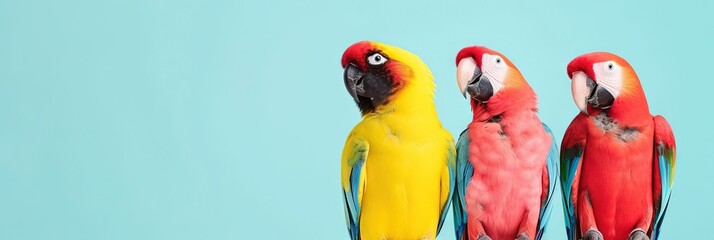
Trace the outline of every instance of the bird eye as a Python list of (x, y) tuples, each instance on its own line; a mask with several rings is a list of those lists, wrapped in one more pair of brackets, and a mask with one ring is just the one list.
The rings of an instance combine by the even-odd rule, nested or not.
[(499, 57), (496, 58), (496, 63), (499, 64), (502, 62), (502, 59)]
[(607, 67), (608, 69), (608, 70), (612, 71), (614, 68), (614, 64), (612, 63), (608, 63)]
[(379, 65), (384, 64), (387, 60), (387, 58), (383, 56), (379, 53), (375, 53), (367, 57), (369, 64), (374, 65)]

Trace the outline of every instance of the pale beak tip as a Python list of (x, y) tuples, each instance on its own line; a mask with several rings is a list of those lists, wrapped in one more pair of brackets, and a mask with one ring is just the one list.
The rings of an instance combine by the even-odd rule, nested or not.
[(466, 99), (468, 99), (467, 95), (467, 87), (468, 83), (471, 79), (477, 66), (475, 60), (471, 57), (460, 60), (457, 66), (457, 82), (460, 92), (461, 90), (462, 96)]
[(586, 82), (587, 76), (581, 71), (573, 73), (571, 80), (571, 87), (573, 99), (576, 105), (580, 111), (586, 115), (588, 115), (587, 106), (587, 100), (590, 90)]

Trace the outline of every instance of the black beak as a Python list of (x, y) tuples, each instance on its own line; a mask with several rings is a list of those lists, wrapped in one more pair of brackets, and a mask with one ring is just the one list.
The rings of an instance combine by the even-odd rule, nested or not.
[(489, 79), (484, 75), (482, 73), (480, 68), (476, 67), (474, 71), (474, 75), (467, 85), (466, 89), (470, 96), (478, 101), (482, 103), (486, 103), (493, 94), (493, 88)]
[(589, 96), (587, 100), (588, 104), (595, 108), (604, 109), (610, 108), (614, 101), (614, 96), (606, 89), (598, 85), (593, 79), (587, 78), (587, 86), (591, 91)]
[(358, 93), (364, 93), (363, 80), (364, 75), (365, 75), (363, 71), (358, 68), (357, 66), (350, 62), (345, 68), (344, 75), (344, 82), (348, 92), (354, 98), (355, 102), (359, 103)]

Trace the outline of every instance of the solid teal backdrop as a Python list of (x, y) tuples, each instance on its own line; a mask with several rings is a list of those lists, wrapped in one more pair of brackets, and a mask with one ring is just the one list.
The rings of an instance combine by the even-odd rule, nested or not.
[[(652, 113), (664, 115), (672, 125), (678, 142), (678, 163), (673, 196), (663, 231), (663, 239), (688, 239), (709, 237), (714, 210), (711, 171), (714, 165), (707, 152), (713, 145), (712, 106), (714, 38), (712, 1), (623, 3), (619, 1), (570, 2), (566, 3), (471, 1), (192, 1), (71, 1), (0, 0), (0, 239), (347, 239), (339, 180), (340, 155), (345, 136), (360, 119), (357, 108), (343, 86), (340, 58), (345, 48), (359, 40), (373, 40), (399, 46), (420, 56), (435, 74), (437, 110), (444, 126), (453, 134), (459, 134), (471, 119), (468, 104), (459, 94), (455, 80), (455, 53), (466, 45), (486, 45), (509, 56), (540, 96), (540, 118), (552, 127), (559, 143), (565, 128), (578, 111), (572, 101), (565, 66), (576, 55), (604, 49), (621, 55), (634, 66), (644, 85)], [(564, 239), (563, 215), (558, 202), (545, 239)], [(450, 217), (439, 239), (454, 239)]]

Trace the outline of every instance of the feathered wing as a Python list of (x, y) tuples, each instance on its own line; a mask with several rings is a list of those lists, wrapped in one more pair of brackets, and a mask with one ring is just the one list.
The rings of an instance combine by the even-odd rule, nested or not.
[(587, 135), (586, 122), (587, 118), (583, 114), (579, 114), (571, 123), (565, 132), (561, 147), (560, 158), (560, 177), (562, 194), (563, 200), (564, 216), (566, 228), (566, 233), (569, 240), (581, 239), (576, 209), (577, 196), (580, 174)]
[(552, 132), (548, 126), (543, 123), (543, 127), (550, 137), (552, 141), (551, 146), (546, 161), (546, 171), (548, 181), (543, 183), (544, 184), (543, 189), (548, 192), (544, 192), (540, 212), (535, 240), (540, 240), (544, 233), (552, 211), (554, 193), (556, 188), (560, 169), (559, 170), (558, 149), (557, 144)]
[(671, 128), (667, 121), (660, 115), (654, 117), (654, 123), (655, 127), (654, 134), (654, 182), (654, 218), (652, 230), (652, 240), (658, 239), (662, 223), (664, 219), (672, 189), (673, 180), (675, 171), (676, 161), (676, 145), (673, 133)]
[(343, 150), (342, 157), (342, 186), (346, 220), (348, 231), (352, 240), (360, 240), (360, 211), (362, 195), (366, 186), (366, 169), (365, 164), (369, 149), (369, 143), (350, 134)]
[(456, 172), (455, 185), (453, 197), (453, 211), (456, 240), (468, 240), (467, 227), (467, 217), (465, 197), (466, 192), (466, 188), (472, 178), (474, 170), (472, 165), (468, 159), (468, 148), (470, 141), (468, 137), (468, 128), (461, 133), (456, 145)]
[[(437, 235), (438, 235), (442, 227), (448, 213), (449, 207), (451, 203), (455, 190), (456, 180), (455, 172), (456, 168), (456, 152), (455, 147), (453, 143), (453, 139), (449, 136), (448, 143), (448, 150), (446, 162), (447, 166), (446, 172), (442, 174), (441, 188), (442, 192), (442, 201), (441, 199), (442, 207), (440, 213), (440, 219), (438, 225), (437, 231)], [(447, 190), (449, 193), (444, 194)]]

